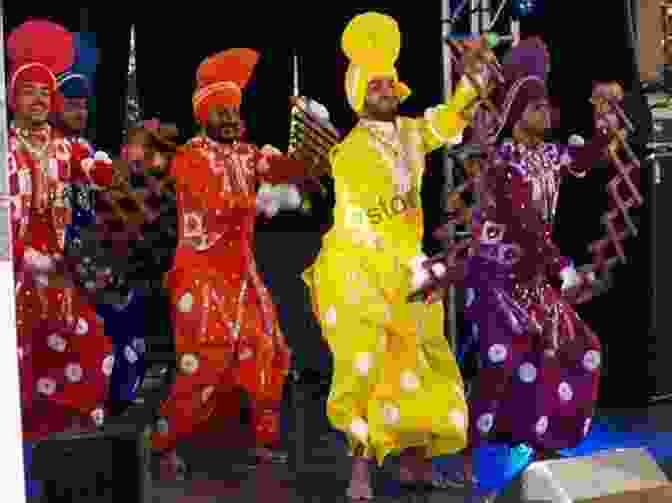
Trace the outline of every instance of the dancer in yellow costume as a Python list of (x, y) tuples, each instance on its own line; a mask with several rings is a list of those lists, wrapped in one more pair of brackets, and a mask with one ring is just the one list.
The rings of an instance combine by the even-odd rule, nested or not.
[(334, 356), (334, 379), (328, 403), (328, 415), (334, 427), (348, 434), (354, 459), (348, 496), (356, 501), (373, 498), (369, 478), (369, 460), (383, 461), (387, 454), (401, 454), (403, 482), (431, 481), (431, 457), (458, 452), (466, 447), (468, 420), (461, 375), (444, 333), (443, 310), (441, 304), (407, 304), (406, 297), (413, 290), (419, 264), (425, 258), (421, 251), (423, 224), (420, 194), (426, 154), (443, 146), (459, 143), (478, 93), (463, 78), (450, 102), (427, 110), (423, 119), (398, 117), (398, 105), (411, 94), (409, 88), (398, 80), (395, 64), (400, 51), (400, 32), (395, 19), (373, 12), (354, 17), (343, 34), (342, 47), (351, 64), (346, 75), (347, 98), (361, 120), (345, 139), (330, 152), (337, 200), (334, 212), (334, 226), (325, 237), (322, 250), (315, 263), (304, 273), (322, 329)]

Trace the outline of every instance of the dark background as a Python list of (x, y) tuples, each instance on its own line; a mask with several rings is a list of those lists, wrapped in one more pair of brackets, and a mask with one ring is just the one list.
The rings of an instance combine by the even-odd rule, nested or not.
[[(282, 149), (287, 146), (289, 119), (288, 95), (292, 92), (291, 54), (298, 52), (301, 66), (301, 92), (328, 106), (335, 124), (346, 130), (355, 122), (342, 86), (347, 64), (340, 51), (340, 35), (348, 20), (357, 13), (373, 10), (389, 13), (399, 21), (404, 41), (398, 68), (401, 77), (415, 92), (404, 105), (404, 113), (419, 114), (426, 107), (441, 102), (442, 81), (440, 1), (398, 2), (398, 7), (381, 7), (391, 2), (354, 2), (341, 1), (316, 4), (255, 2), (202, 5), (201, 9), (170, 8), (133, 10), (112, 5), (89, 7), (88, 20), (83, 18), (76, 3), (52, 5), (39, 9), (29, 2), (13, 2), (5, 10), (5, 34), (29, 17), (48, 17), (74, 31), (95, 31), (101, 56), (96, 78), (96, 140), (98, 148), (116, 153), (121, 142), (125, 116), (125, 96), (130, 27), (135, 23), (139, 93), (144, 117), (176, 122), (186, 138), (195, 131), (191, 103), (196, 68), (205, 56), (229, 47), (250, 47), (261, 50), (263, 56), (243, 102), (251, 141), (260, 144), (271, 143)], [(633, 51), (627, 37), (625, 7), (620, 1), (563, 2), (546, 0), (543, 12), (523, 21), (523, 34), (542, 34), (552, 52), (551, 91), (562, 110), (562, 123), (557, 133), (559, 142), (576, 132), (590, 138), (592, 119), (588, 99), (593, 79), (617, 79), (629, 89), (636, 83)], [(606, 372), (602, 390), (603, 401), (623, 406), (639, 404), (646, 397), (648, 386), (646, 334), (649, 292), (646, 244), (630, 247), (636, 257), (619, 271), (615, 290), (580, 311), (603, 340)], [(320, 245), (315, 218), (285, 217), (272, 224), (261, 224), (258, 232), (260, 265), (270, 283), (289, 339), (318, 337), (314, 323), (308, 327), (296, 325), (308, 313), (297, 274)], [(567, 182), (562, 190), (556, 237), (563, 251), (580, 264), (588, 260), (585, 244), (601, 234), (600, 217), (606, 203), (604, 171), (592, 174), (585, 180)], [(440, 221), (439, 202), (443, 181), (440, 155), (432, 157), (423, 195), (428, 231)], [(427, 250), (436, 250), (437, 244), (428, 239)], [(307, 363), (322, 361), (312, 352)], [(327, 210), (318, 219), (327, 219)], [(295, 257), (284, 265), (285, 257)], [(622, 392), (629, 385), (630, 393)]]

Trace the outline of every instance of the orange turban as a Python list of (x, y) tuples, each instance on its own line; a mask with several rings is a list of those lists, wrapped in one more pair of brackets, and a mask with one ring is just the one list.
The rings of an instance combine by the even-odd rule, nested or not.
[(16, 86), (22, 82), (30, 82), (47, 84), (53, 93), (56, 88), (56, 75), (65, 71), (74, 63), (75, 51), (73, 34), (61, 26), (46, 20), (32, 20), (24, 23), (13, 31), (8, 37), (7, 46), (7, 54), (10, 64), (10, 77), (8, 89), (9, 106), (13, 108), (14, 104)]
[(217, 105), (240, 106), (242, 99), (242, 94), (248, 83), (259, 59), (259, 54), (255, 50), (244, 48), (235, 48), (226, 50), (208, 58), (202, 62), (197, 71), (197, 89), (193, 96), (192, 101), (195, 116), (201, 124), (206, 124), (210, 108)]

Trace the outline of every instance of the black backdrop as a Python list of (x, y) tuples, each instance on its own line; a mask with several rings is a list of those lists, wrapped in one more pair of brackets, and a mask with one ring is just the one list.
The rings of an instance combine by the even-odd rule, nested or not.
[[(288, 96), (291, 92), (291, 55), (297, 50), (301, 61), (301, 92), (327, 105), (337, 125), (347, 129), (355, 122), (343, 93), (343, 77), (346, 65), (339, 48), (341, 30), (354, 14), (368, 10), (387, 12), (399, 20), (404, 38), (399, 67), (401, 76), (415, 92), (404, 106), (407, 113), (418, 113), (441, 99), (440, 1), (399, 3), (399, 7), (382, 7), (391, 3), (359, 0), (354, 8), (347, 2), (324, 2), (306, 9), (262, 2), (204, 6), (200, 9), (133, 10), (102, 6), (89, 7), (88, 29), (96, 32), (101, 58), (96, 81), (97, 102), (96, 125), (98, 147), (115, 153), (120, 145), (125, 111), (124, 101), (130, 26), (136, 24), (138, 84), (144, 117), (176, 122), (186, 136), (194, 132), (190, 101), (197, 65), (209, 54), (231, 46), (248, 46), (262, 50), (262, 59), (245, 98), (244, 107), (252, 141), (286, 147), (288, 135)], [(591, 117), (588, 99), (593, 78), (615, 78), (631, 88), (635, 81), (634, 54), (627, 38), (624, 4), (608, 2), (561, 2), (548, 0), (542, 13), (523, 22), (524, 33), (541, 33), (551, 47), (552, 61), (551, 88), (563, 111), (559, 140), (574, 132), (590, 136)], [(648, 298), (647, 285), (641, 282), (643, 253), (632, 265), (621, 267), (617, 289), (581, 311), (604, 341), (607, 374), (603, 387), (603, 399), (619, 405), (635, 404), (645, 395), (648, 353), (638, 334), (646, 330), (643, 306), (625, 316), (625, 307), (632, 305), (631, 297)], [(566, 254), (586, 261), (585, 244), (600, 232), (599, 215), (604, 205), (604, 174), (597, 173), (581, 181), (569, 181), (563, 188), (558, 219), (557, 239)], [(37, 8), (14, 1), (6, 10), (5, 33), (29, 17), (47, 16), (75, 31), (81, 27), (78, 5)], [(313, 249), (320, 245), (313, 226), (298, 218), (285, 218), (276, 223), (260, 226), (266, 247), (289, 252), (286, 239), (264, 231), (289, 231), (311, 233), (304, 245)], [(438, 204), (442, 182), (440, 158), (432, 157), (424, 197), (428, 229), (434, 227), (440, 218)], [(291, 304), (305, 299), (280, 295), (286, 320), (305, 309)], [(262, 269), (269, 271), (282, 269), (277, 252), (263, 260)], [(641, 390), (623, 394), (625, 383)], [(296, 281), (285, 274), (280, 280), (276, 274), (276, 283)], [(437, 248), (431, 240), (427, 243), (429, 250)], [(277, 293), (284, 289), (271, 285)]]

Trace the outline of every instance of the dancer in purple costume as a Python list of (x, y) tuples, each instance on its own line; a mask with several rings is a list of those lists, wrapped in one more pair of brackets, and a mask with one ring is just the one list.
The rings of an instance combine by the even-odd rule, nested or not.
[(577, 144), (566, 146), (544, 142), (544, 135), (551, 124), (551, 112), (546, 87), (548, 53), (542, 40), (533, 37), (513, 48), (504, 60), (503, 71), (507, 83), (495, 101), (503, 116), (494, 132), (497, 139), (512, 137), (498, 144), (488, 167), (483, 169), (477, 188), (481, 195), (480, 209), (472, 213), (472, 240), (464, 270), (467, 293), (466, 317), (477, 333), (480, 368), (470, 395), (470, 446), (465, 455), (465, 477), (472, 480), (471, 450), (488, 442), (503, 442), (513, 446), (527, 444), (535, 449), (538, 459), (547, 458), (553, 451), (574, 447), (587, 435), (591, 424), (600, 378), (601, 348), (598, 338), (579, 317), (571, 305), (579, 291), (591, 285), (595, 275), (578, 272), (551, 240), (554, 217), (562, 178), (566, 176), (583, 177), (607, 149), (610, 139), (601, 135), (588, 145)]

